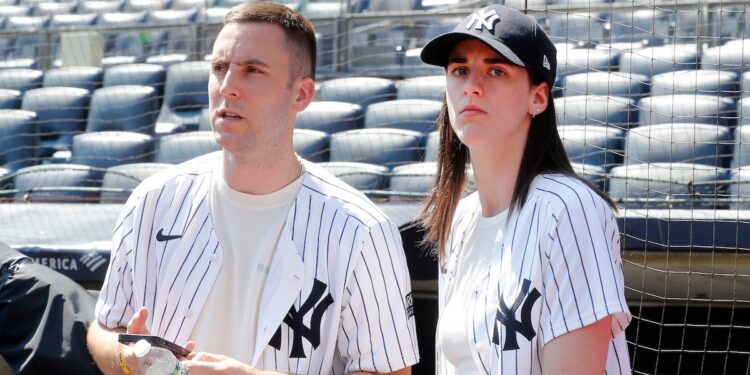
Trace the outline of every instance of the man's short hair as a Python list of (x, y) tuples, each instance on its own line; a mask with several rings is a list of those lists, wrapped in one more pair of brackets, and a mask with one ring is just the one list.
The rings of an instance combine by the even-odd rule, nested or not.
[(290, 47), (290, 77), (294, 78), (306, 75), (314, 79), (316, 66), (316, 43), (314, 27), (311, 22), (299, 13), (285, 6), (277, 4), (264, 2), (249, 2), (231, 8), (224, 18), (224, 25), (231, 24), (254, 23), (252, 22), (277, 24), (283, 29)]

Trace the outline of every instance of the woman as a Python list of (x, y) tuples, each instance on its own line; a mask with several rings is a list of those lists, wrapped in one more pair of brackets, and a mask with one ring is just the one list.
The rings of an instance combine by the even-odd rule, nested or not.
[[(440, 282), (440, 317), (437, 336), (437, 365), (439, 374), (554, 374), (612, 374), (631, 373), (624, 330), (631, 319), (625, 300), (618, 228), (613, 214), (614, 202), (574, 174), (557, 132), (551, 89), (555, 79), (556, 52), (553, 44), (532, 18), (500, 4), (476, 10), (449, 33), (436, 37), (425, 46), (421, 55), (424, 62), (446, 68), (446, 97), (439, 121), (440, 141), (436, 182), (423, 214), (428, 240), (438, 247), (441, 267)], [(466, 180), (465, 169), (470, 161), (478, 191), (462, 199)]]

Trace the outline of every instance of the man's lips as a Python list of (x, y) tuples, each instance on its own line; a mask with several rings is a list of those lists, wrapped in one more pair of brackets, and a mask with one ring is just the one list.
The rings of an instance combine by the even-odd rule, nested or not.
[(220, 109), (217, 113), (217, 118), (230, 119), (242, 119), (242, 116), (238, 113), (234, 111), (229, 109), (223, 108), (224, 109)]

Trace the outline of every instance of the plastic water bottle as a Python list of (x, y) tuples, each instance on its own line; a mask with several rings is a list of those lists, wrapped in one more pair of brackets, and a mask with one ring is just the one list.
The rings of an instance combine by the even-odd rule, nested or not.
[(188, 375), (188, 373), (173, 353), (166, 349), (153, 346), (145, 340), (139, 340), (133, 347), (133, 352), (138, 359), (140, 373), (144, 375)]

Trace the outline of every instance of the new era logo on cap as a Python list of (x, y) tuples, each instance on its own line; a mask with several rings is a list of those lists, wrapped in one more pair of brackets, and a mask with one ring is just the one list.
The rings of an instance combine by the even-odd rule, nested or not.
[(496, 10), (492, 10), (485, 13), (484, 8), (476, 11), (470, 16), (470, 20), (466, 25), (466, 29), (470, 29), (473, 27), (477, 30), (481, 31), (483, 27), (487, 29), (490, 33), (494, 32), (495, 23), (501, 19), (497, 14)]
[(548, 59), (546, 55), (543, 55), (543, 67), (547, 69), (547, 70), (551, 70), (551, 67)]

